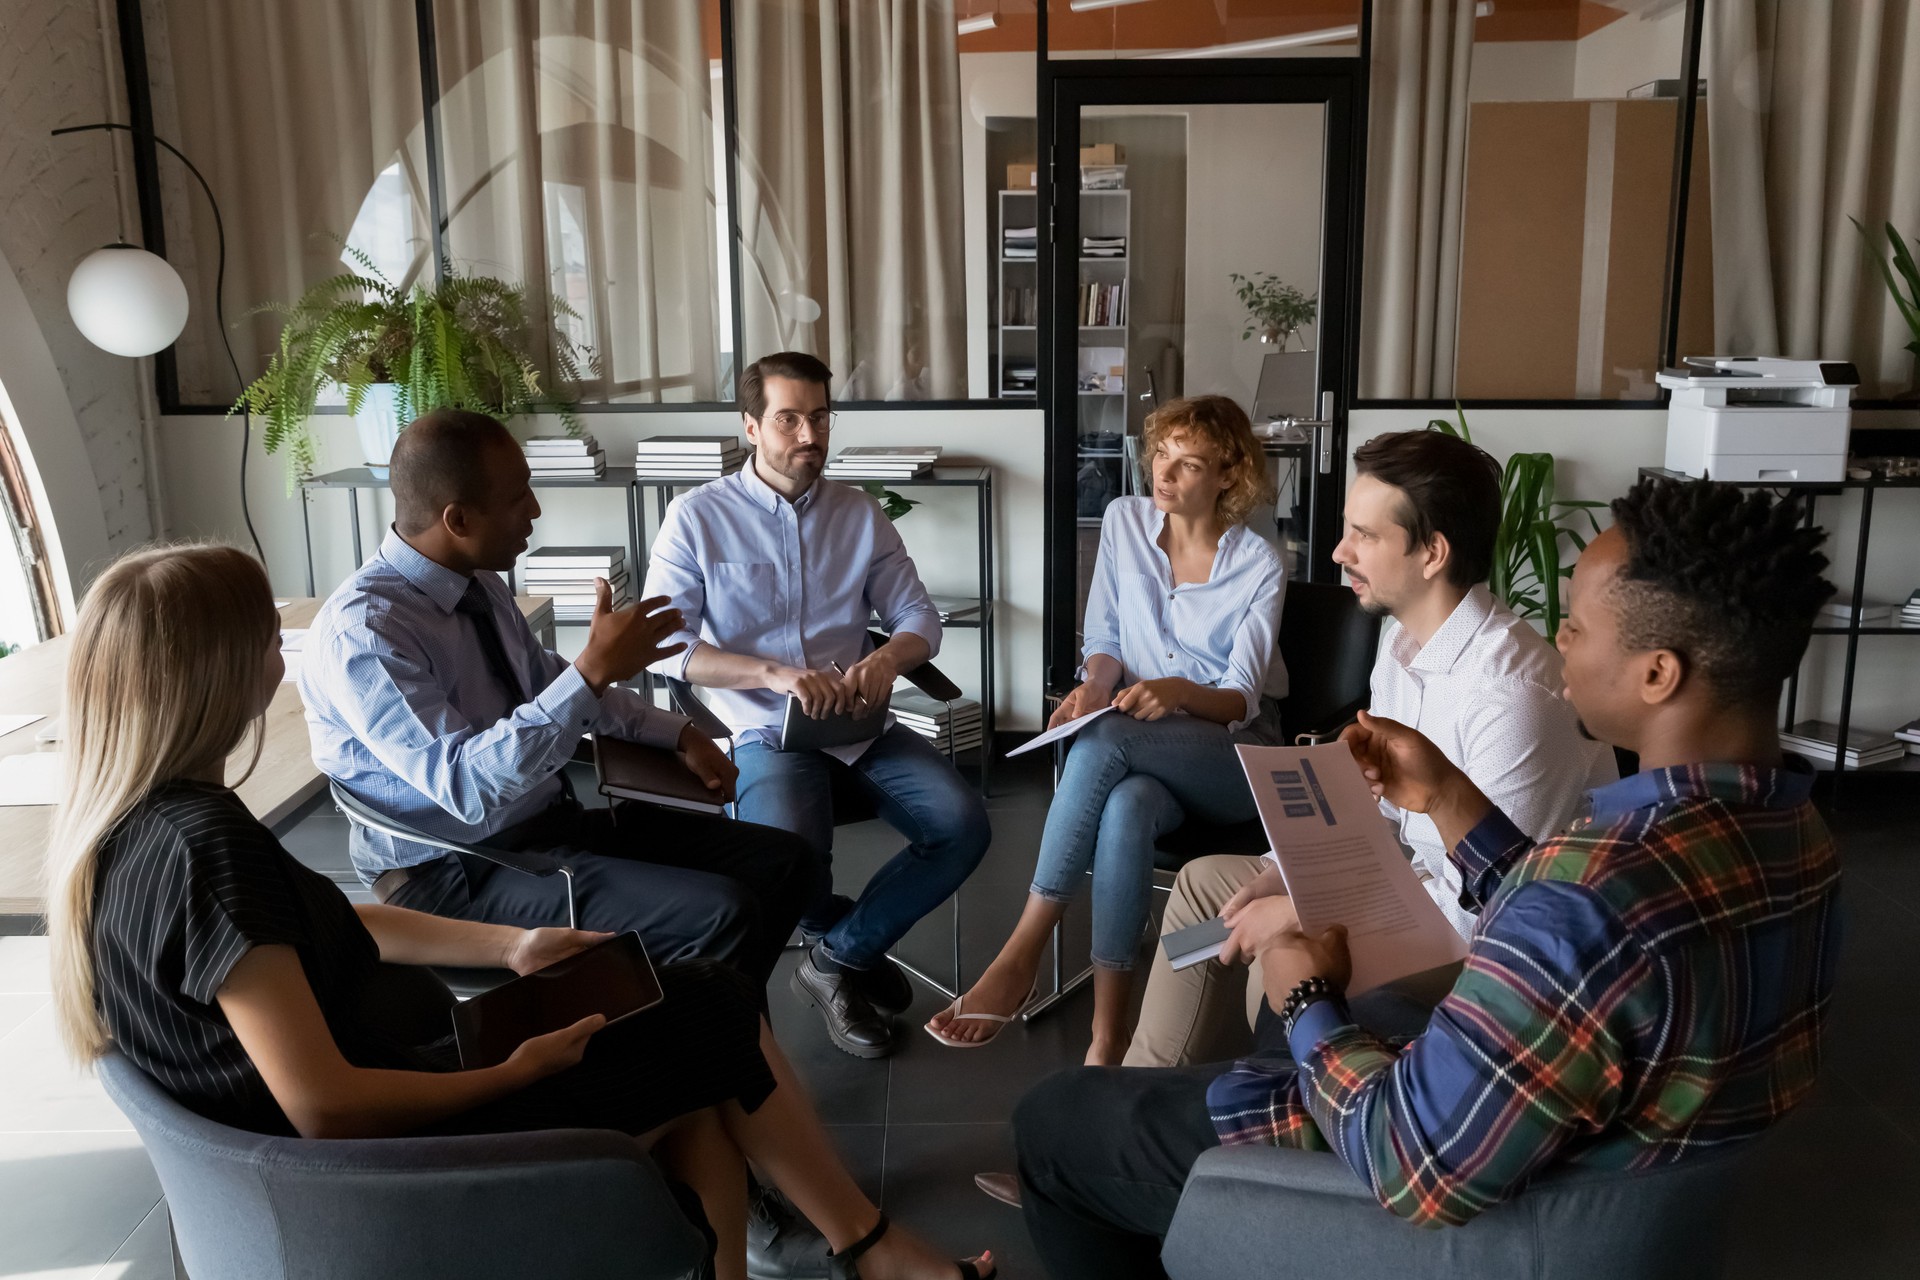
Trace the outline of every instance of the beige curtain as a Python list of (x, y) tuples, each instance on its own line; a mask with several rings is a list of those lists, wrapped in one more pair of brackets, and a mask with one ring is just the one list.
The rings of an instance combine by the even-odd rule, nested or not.
[(826, 360), (836, 373), (834, 393), (840, 399), (962, 398), (966, 395), (966, 339), (959, 70), (955, 11), (950, 0), (735, 0), (739, 148), (745, 361), (782, 348), (808, 351)]
[(450, 255), (459, 268), (524, 282), (537, 307), (558, 299), (575, 314), (559, 319), (560, 328), (597, 352), (602, 367), (577, 392), (592, 400), (661, 401), (714, 400), (721, 394), (722, 314), (712, 79), (698, 0), (443, 0), (435, 6)]
[[(398, 280), (428, 264), (425, 155), (413, 6), (376, 0), (169, 0), (148, 6), (148, 60), (153, 79), (157, 131), (180, 147), (205, 174), (218, 199), (229, 243), (225, 296), (235, 349), (244, 377), (256, 376), (276, 344), (280, 323), (272, 314), (243, 319), (245, 311), (266, 302), (291, 300), (312, 283), (345, 269), (341, 238), (370, 252)], [(171, 156), (159, 157), (168, 235), (167, 254), (188, 282), (193, 311), (176, 350), (181, 396), (188, 403), (229, 403), (239, 391), (224, 355), (213, 308), (217, 238), (204, 197)]]
[(1364, 398), (1445, 398), (1453, 395), (1459, 284), (1459, 261), (1475, 0), (1374, 0), (1363, 291), (1360, 393)]
[(1890, 220), (1913, 242), (1920, 225), (1920, 7), (1910, 0), (1709, 0), (1702, 51), (1709, 120), (1716, 348), (1723, 353), (1847, 359), (1861, 367), (1863, 396), (1894, 395), (1916, 383), (1915, 359), (1901, 348), (1911, 339), (1850, 221), (1858, 217), (1884, 246), (1881, 226)]

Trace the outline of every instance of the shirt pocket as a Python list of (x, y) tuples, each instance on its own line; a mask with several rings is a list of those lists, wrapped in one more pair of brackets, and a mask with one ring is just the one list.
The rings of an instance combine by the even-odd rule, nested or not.
[(780, 616), (779, 588), (775, 565), (770, 562), (717, 561), (712, 565), (704, 606), (704, 631), (721, 648), (728, 648), (730, 641), (758, 636), (771, 629), (772, 621)]

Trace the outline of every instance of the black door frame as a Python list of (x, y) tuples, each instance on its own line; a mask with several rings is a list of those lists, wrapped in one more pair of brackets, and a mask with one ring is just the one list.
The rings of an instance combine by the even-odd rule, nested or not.
[(1077, 293), (1077, 253), (1061, 251), (1079, 242), (1079, 201), (1057, 197), (1076, 190), (1081, 108), (1088, 106), (1173, 106), (1185, 104), (1315, 104), (1326, 109), (1319, 334), (1323, 388), (1336, 393), (1329, 435), (1330, 471), (1315, 477), (1306, 577), (1317, 582), (1338, 580), (1329, 554), (1339, 537), (1346, 468), (1348, 408), (1357, 386), (1359, 275), (1365, 166), (1367, 63), (1364, 25), (1360, 57), (1349, 58), (1211, 59), (1169, 61), (1041, 60), (1039, 106), (1044, 154), (1038, 173), (1039, 205), (1046, 212), (1047, 234), (1038, 237), (1041, 330), (1038, 392), (1045, 414), (1045, 494), (1044, 631), (1047, 690), (1070, 689), (1078, 659), (1074, 628), (1077, 574), (1074, 493), (1078, 407), (1074, 379), (1060, 373), (1078, 367), (1078, 327), (1061, 324), (1056, 301)]

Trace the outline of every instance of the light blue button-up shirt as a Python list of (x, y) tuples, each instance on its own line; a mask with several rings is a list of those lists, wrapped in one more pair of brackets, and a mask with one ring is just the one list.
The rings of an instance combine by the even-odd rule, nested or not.
[(1121, 662), (1121, 688), (1144, 679), (1182, 677), (1198, 684), (1237, 691), (1245, 698), (1247, 714), (1227, 728), (1265, 739), (1273, 730), (1262, 716), (1262, 700), (1285, 697), (1288, 675), (1275, 650), (1285, 590), (1285, 568), (1275, 548), (1243, 523), (1232, 526), (1221, 536), (1207, 582), (1173, 585), (1171, 561), (1157, 543), (1166, 518), (1149, 497), (1122, 497), (1109, 503), (1101, 525), (1101, 541), (1087, 603), (1083, 631), (1083, 657), (1105, 654)]
[[(684, 680), (687, 662), (699, 644), (815, 671), (849, 667), (870, 652), (869, 621), (875, 615), (888, 635), (918, 634), (936, 655), (943, 637), (939, 617), (897, 532), (870, 495), (822, 477), (792, 503), (760, 480), (751, 459), (740, 471), (675, 498), (653, 546), (643, 596), (666, 596), (684, 617), (687, 649), (652, 666), (657, 673)], [(740, 741), (778, 745), (787, 695), (764, 689), (715, 689), (708, 694), (713, 709)]]
[[(657, 746), (674, 746), (686, 720), (617, 687), (597, 696), (572, 664), (539, 644), (498, 574), (479, 572), (503, 647), (523, 686), (516, 694), (502, 689), (487, 664), (474, 621), (454, 612), (471, 579), (428, 559), (390, 529), (379, 551), (327, 599), (310, 627), (300, 664), (299, 681), (317, 767), (372, 808), (431, 835), (475, 842), (539, 813), (563, 793), (559, 773), (585, 732), (592, 731)], [(439, 858), (443, 850), (355, 829), (351, 850), (357, 872), (369, 883), (383, 871)]]

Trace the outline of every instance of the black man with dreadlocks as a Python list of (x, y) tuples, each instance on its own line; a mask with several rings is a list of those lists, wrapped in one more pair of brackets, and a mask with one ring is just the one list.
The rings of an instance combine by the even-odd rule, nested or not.
[(1026, 1216), (1035, 1241), (1055, 1277), (1161, 1275), (1157, 1253), (1193, 1159), (1217, 1141), (1332, 1149), (1394, 1214), (1430, 1226), (1458, 1224), (1523, 1190), (1533, 1175), (1558, 1162), (1625, 1171), (1669, 1164), (1752, 1137), (1806, 1097), (1816, 1075), (1837, 950), (1838, 863), (1828, 830), (1810, 802), (1811, 770), (1781, 754), (1774, 719), (1781, 684), (1803, 656), (1816, 610), (1830, 594), (1819, 530), (1801, 527), (1796, 505), (1709, 482), (1645, 481), (1613, 504), (1614, 526), (1587, 546), (1574, 573), (1570, 616), (1559, 632), (1568, 696), (1593, 736), (1639, 754), (1641, 772), (1590, 793), (1590, 816), (1536, 846), (1424, 737), (1400, 724), (1364, 716), (1348, 737), (1377, 794), (1434, 819), (1482, 912), (1463, 973), (1421, 1037), (1396, 1048), (1354, 1024), (1340, 991), (1350, 971), (1343, 930), (1283, 934), (1261, 956), (1269, 1003), (1281, 1016), (1289, 1051), (1210, 1068), (1075, 1070), (1051, 1077), (1026, 1097), (1015, 1116)]

